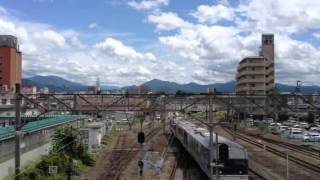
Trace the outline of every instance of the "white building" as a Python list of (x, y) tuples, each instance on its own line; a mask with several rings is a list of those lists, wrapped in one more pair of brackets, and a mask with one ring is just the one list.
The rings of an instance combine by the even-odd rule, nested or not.
[(105, 123), (101, 122), (93, 122), (91, 123), (86, 125), (86, 127), (80, 129), (81, 135), (81, 139), (82, 143), (88, 146), (89, 153), (90, 151), (91, 153), (93, 149), (100, 147), (103, 136), (106, 134), (106, 127)]

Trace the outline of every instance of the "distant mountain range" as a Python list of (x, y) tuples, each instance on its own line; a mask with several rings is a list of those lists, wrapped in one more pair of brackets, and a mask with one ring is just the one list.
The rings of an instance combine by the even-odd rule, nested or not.
[(77, 91), (83, 91), (87, 89), (87, 86), (85, 86), (81, 84), (66, 80), (60, 77), (56, 76), (33, 76), (35, 77), (28, 78), (24, 78), (22, 82), (23, 86), (30, 86), (32, 85), (37, 86), (38, 89), (45, 87), (48, 87), (50, 90), (50, 92), (60, 92), (64, 91), (68, 92)]
[[(165, 92), (174, 93), (179, 90), (184, 92), (193, 93), (206, 93), (208, 88), (215, 88), (219, 91), (225, 93), (230, 93), (235, 91), (235, 81), (228, 82), (224, 83), (218, 83), (205, 85), (201, 85), (196, 83), (180, 84), (174, 82), (164, 81), (158, 79), (154, 79), (144, 83), (141, 85), (145, 85), (151, 88), (153, 92)], [(23, 86), (27, 86), (34, 85), (38, 88), (48, 87), (51, 92), (64, 92), (83, 91), (87, 90), (87, 86), (77, 83), (69, 81), (57, 76), (33, 76), (35, 77), (27, 78), (23, 79)], [(320, 86), (301, 86), (301, 91), (306, 94), (312, 94), (316, 92), (320, 92)], [(297, 87), (283, 84), (276, 84), (277, 88), (282, 92), (293, 92)], [(122, 88), (115, 86), (102, 86), (102, 90), (119, 89), (130, 89), (138, 87), (136, 86), (127, 86)]]
[(234, 81), (223, 83), (218, 83), (206, 85), (201, 85), (196, 83), (180, 84), (173, 82), (164, 81), (156, 79), (147, 82), (143, 84), (149, 87), (154, 91), (158, 92), (162, 91), (163, 92), (167, 92), (174, 93), (178, 91), (178, 90), (190, 93), (206, 93), (208, 88), (216, 88), (218, 91), (227, 93), (234, 92), (235, 88), (235, 83)]

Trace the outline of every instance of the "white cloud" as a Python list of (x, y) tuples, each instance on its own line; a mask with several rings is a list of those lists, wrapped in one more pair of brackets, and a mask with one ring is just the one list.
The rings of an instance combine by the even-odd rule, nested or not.
[[(59, 33), (52, 30), (45, 30), (43, 31), (35, 32), (34, 31), (33, 36), (37, 42), (44, 42), (47, 47), (58, 47), (63, 48), (61, 47), (65, 46), (65, 41), (66, 41), (63, 35)], [(43, 47), (45, 47), (44, 45)]]
[(0, 34), (12, 34), (17, 36), (23, 55), (23, 73), (24, 77), (36, 75), (56, 75), (88, 85), (94, 85), (96, 77), (100, 77), (102, 84), (124, 85), (139, 84), (154, 78), (167, 79), (173, 79), (183, 81), (184, 69), (180, 67), (176, 64), (168, 60), (160, 60), (151, 52), (140, 52), (133, 47), (127, 45), (118, 39), (108, 37), (94, 44), (82, 41), (83, 34), (73, 30), (59, 30), (49, 25), (31, 22), (24, 22), (11, 17), (0, 16)]
[(106, 40), (102, 42), (95, 45), (95, 48), (99, 50), (101, 52), (110, 56), (114, 56), (118, 58), (121, 58), (125, 60), (146, 60), (155, 61), (156, 59), (156, 57), (151, 53), (139, 53), (131, 47), (124, 45), (121, 41), (111, 38), (107, 38)]
[(90, 29), (94, 29), (97, 28), (97, 24), (96, 23), (92, 23), (88, 25), (89, 30)]
[(135, 0), (131, 1), (129, 1), (128, 4), (129, 6), (138, 10), (150, 10), (157, 9), (161, 6), (165, 6), (169, 4), (170, 0), (142, 0), (139, 2), (138, 2)]
[(194, 17), (197, 18), (200, 23), (207, 23), (214, 24), (220, 21), (221, 20), (227, 20), (232, 21), (235, 17), (234, 9), (232, 8), (227, 7), (223, 5), (219, 4), (220, 5), (214, 5), (210, 6), (206, 5), (202, 5), (198, 6), (197, 10), (190, 14)]
[[(208, 83), (234, 80), (238, 63), (245, 56), (258, 54), (262, 32), (270, 32), (275, 33), (276, 72), (277, 82), (292, 82), (298, 79), (313, 84), (319, 84), (319, 71), (316, 67), (320, 67), (320, 49), (309, 42), (305, 41), (294, 40), (291, 36), (293, 34), (305, 33), (312, 29), (320, 29), (320, 12), (315, 9), (320, 9), (320, 1), (302, 1), (294, 0), (289, 3), (285, 1), (271, 0), (267, 1), (263, 0), (248, 0), (246, 1), (240, 1), (240, 5), (236, 7), (217, 5), (210, 6), (206, 5), (200, 5), (195, 12), (194, 10), (191, 14), (198, 19), (198, 23), (190, 23), (186, 26), (181, 23), (171, 23), (170, 18), (161, 18), (148, 22), (156, 24), (156, 30), (162, 30), (173, 31), (168, 35), (163, 35), (159, 37), (159, 41), (165, 46), (185, 59), (190, 60), (195, 67), (191, 79), (197, 82), (204, 83)], [(219, 24), (215, 24), (221, 20), (234, 20), (235, 24), (226, 26)], [(179, 18), (179, 22), (187, 22), (185, 19)], [(313, 37), (320, 37), (319, 33), (314, 33)], [(174, 17), (180, 17), (176, 13)]]
[(149, 15), (147, 19), (148, 22), (156, 24), (157, 30), (162, 31), (169, 31), (174, 30), (180, 28), (191, 28), (192, 26), (192, 24), (180, 18), (177, 14), (170, 12), (166, 13), (162, 13), (158, 15)]
[(313, 35), (312, 33), (313, 37), (318, 38), (316, 39), (320, 39), (320, 33), (313, 33)]
[(249, 0), (245, 1), (237, 7), (237, 11), (243, 18), (239, 18), (238, 21), (239, 27), (248, 31), (268, 31), (282, 33), (298, 33), (314, 28), (320, 28), (320, 1), (316, 0), (300, 1), (302, 0), (290, 0), (290, 2), (283, 0)]
[[(49, 74), (57, 75), (86, 84), (94, 84), (96, 77), (100, 76), (102, 82), (121, 85), (138, 84), (151, 79), (156, 78), (184, 83), (192, 81), (200, 83), (212, 83), (233, 80), (235, 75), (238, 62), (245, 56), (258, 54), (262, 32), (270, 32), (275, 34), (276, 74), (276, 82), (292, 82), (298, 79), (308, 83), (319, 84), (320, 48), (307, 41), (295, 40), (292, 35), (298, 36), (303, 33), (320, 29), (320, 1), (316, 0), (301, 1), (297, 0), (290, 0), (290, 4), (283, 0), (245, 0), (235, 7), (231, 7), (227, 1), (218, 1), (224, 5), (202, 5), (186, 13), (197, 18), (197, 22), (182, 18), (184, 14), (180, 16), (175, 12), (152, 11), (147, 13), (147, 22), (155, 25), (156, 31), (160, 31), (158, 46), (154, 48), (148, 44), (149, 50), (145, 52), (138, 50), (134, 45), (125, 43), (120, 40), (124, 37), (113, 38), (105, 34), (100, 35), (97, 43), (91, 44), (87, 42), (83, 43), (82, 39), (88, 38), (88, 34), (84, 34), (71, 30), (58, 29), (47, 24), (20, 21), (10, 15), (5, 9), (0, 6), (0, 33), (17, 35), (23, 52), (24, 74), (28, 76), (38, 74), (44, 75)], [(155, 10), (169, 3), (169, 1), (130, 1), (128, 5), (141, 10)], [(234, 22), (227, 25), (218, 23), (225, 20)], [(320, 38), (319, 32), (311, 34), (316, 38)], [(166, 51), (165, 56), (160, 52)]]

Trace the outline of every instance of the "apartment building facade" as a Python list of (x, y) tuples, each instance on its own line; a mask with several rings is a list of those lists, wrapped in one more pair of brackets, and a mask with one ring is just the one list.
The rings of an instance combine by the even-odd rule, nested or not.
[(0, 35), (0, 85), (1, 89), (0, 90), (3, 92), (15, 92), (15, 85), (16, 83), (21, 84), (22, 80), (22, 54), (19, 50), (18, 42), (16, 37), (11, 35)]
[(261, 50), (258, 56), (252, 56), (243, 58), (239, 63), (237, 70), (236, 81), (236, 94), (253, 95), (264, 95), (269, 94), (273, 92), (275, 88), (275, 82), (274, 53), (274, 34), (262, 34), (261, 43)]

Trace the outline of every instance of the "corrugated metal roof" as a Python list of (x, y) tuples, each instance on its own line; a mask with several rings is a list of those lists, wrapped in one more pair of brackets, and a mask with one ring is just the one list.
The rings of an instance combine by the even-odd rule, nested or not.
[[(59, 116), (48, 118), (41, 120), (30, 122), (23, 126), (22, 131), (25, 133), (29, 133), (41, 130), (42, 129), (43, 129), (56, 126), (70, 122), (72, 122), (77, 120), (82, 116), (72, 115), (66, 115), (62, 116)], [(0, 140), (8, 139), (14, 137), (15, 135), (15, 130), (14, 126), (10, 126), (6, 127), (0, 127)]]

